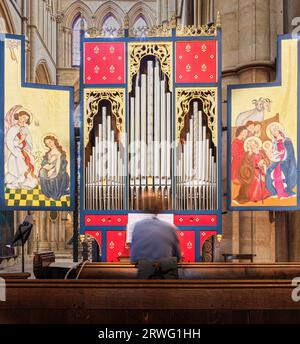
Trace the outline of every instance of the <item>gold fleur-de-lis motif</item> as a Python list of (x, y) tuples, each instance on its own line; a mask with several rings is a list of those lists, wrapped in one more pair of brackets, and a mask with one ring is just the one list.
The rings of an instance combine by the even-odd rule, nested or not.
[(202, 44), (201, 49), (202, 52), (206, 52), (207, 48), (206, 44)]
[(95, 46), (94, 48), (94, 52), (95, 54), (99, 54), (100, 49), (99, 46)]
[(201, 69), (202, 72), (206, 72), (207, 71), (207, 67), (206, 64), (202, 64)]
[(185, 47), (185, 51), (189, 53), (191, 50), (191, 45), (189, 44), (188, 43)]
[(109, 51), (112, 55), (115, 51), (115, 47), (114, 46), (110, 46)]
[(112, 64), (109, 68), (110, 73), (114, 74), (113, 73), (115, 72), (115, 68)]
[(190, 64), (187, 64), (185, 70), (186, 68), (186, 72), (190, 72), (192, 68)]
[(190, 240), (187, 244), (187, 248), (190, 249), (192, 249), (193, 245), (191, 241)]
[(99, 73), (100, 69), (100, 68), (97, 64), (94, 68), (94, 71), (97, 75)]
[(112, 240), (109, 245), (110, 250), (111, 249), (114, 249), (115, 245), (115, 244)]

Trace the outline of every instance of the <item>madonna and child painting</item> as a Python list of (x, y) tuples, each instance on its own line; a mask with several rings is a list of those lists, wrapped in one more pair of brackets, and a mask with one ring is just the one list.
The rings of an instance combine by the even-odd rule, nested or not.
[[(58, 201), (70, 194), (70, 177), (68, 171), (68, 163), (66, 151), (61, 145), (58, 137), (52, 133), (44, 133), (41, 142), (37, 141), (31, 130), (32, 126), (39, 126), (39, 122), (34, 117), (31, 111), (20, 105), (16, 105), (9, 110), (5, 118), (5, 183), (6, 193), (17, 195), (15, 190), (19, 190), (20, 197), (19, 201), (28, 197), (30, 201), (48, 200)], [(39, 190), (33, 195), (37, 198), (31, 200), (29, 190)]]
[(267, 112), (271, 112), (271, 99), (261, 97), (252, 101), (254, 108), (250, 110), (239, 113), (232, 124), (231, 147), (231, 206), (241, 206), (290, 206), (297, 205), (297, 165), (295, 149), (296, 142), (289, 136), (289, 133), (283, 122), (280, 121), (280, 114), (274, 114), (270, 116), (265, 116)]

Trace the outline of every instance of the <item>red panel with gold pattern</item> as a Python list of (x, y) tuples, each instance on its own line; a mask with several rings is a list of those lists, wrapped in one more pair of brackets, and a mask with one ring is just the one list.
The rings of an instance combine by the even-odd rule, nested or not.
[(125, 44), (118, 42), (103, 42), (99, 43), (84, 43), (84, 82), (87, 84), (122, 84), (126, 82), (125, 77)]
[(195, 260), (195, 232), (193, 231), (177, 231), (177, 234), (179, 239), (182, 256), (184, 262), (194, 262)]
[(99, 229), (99, 231), (91, 230), (93, 231), (86, 231), (85, 234), (94, 237), (98, 244), (101, 251), (101, 243), (102, 237), (102, 233)]
[(204, 40), (202, 41), (186, 41), (176, 42), (176, 83), (202, 83), (217, 82), (217, 40)]
[(85, 215), (84, 220), (84, 224), (87, 226), (126, 226), (128, 222), (128, 215)]
[(124, 231), (107, 231), (106, 244), (106, 261), (109, 262), (118, 262), (120, 257), (124, 256), (128, 256), (127, 248), (125, 247), (126, 241), (126, 231), (122, 230)]
[(202, 252), (202, 250), (205, 240), (206, 240), (213, 235), (217, 234), (216, 233), (216, 231), (201, 231), (200, 236), (200, 252)]
[(200, 215), (194, 214), (196, 215), (174, 215), (174, 225), (179, 226), (217, 226), (217, 215)]

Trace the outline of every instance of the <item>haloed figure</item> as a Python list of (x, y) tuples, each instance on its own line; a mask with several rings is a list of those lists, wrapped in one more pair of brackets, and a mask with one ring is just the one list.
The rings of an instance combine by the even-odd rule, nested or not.
[(40, 183), (42, 192), (46, 197), (58, 200), (64, 195), (69, 194), (69, 176), (67, 172), (67, 167), (68, 163), (66, 159), (66, 152), (63, 150), (56, 137), (52, 135), (49, 135), (44, 138), (44, 143), (48, 150), (44, 156), (39, 174)]

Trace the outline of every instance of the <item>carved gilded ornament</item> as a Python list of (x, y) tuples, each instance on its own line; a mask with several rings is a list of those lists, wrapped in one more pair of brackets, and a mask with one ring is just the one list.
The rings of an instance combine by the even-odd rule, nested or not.
[(169, 89), (172, 90), (172, 42), (144, 42), (140, 43), (128, 43), (128, 73), (129, 77), (128, 86), (128, 92), (130, 93), (132, 89), (132, 82), (133, 78), (139, 71), (142, 58), (148, 55), (152, 55), (156, 57), (160, 60), (161, 68), (164, 74), (168, 77), (169, 85)]
[(190, 109), (190, 105), (191, 101), (195, 99), (199, 99), (202, 103), (203, 107), (203, 112), (206, 114), (207, 118), (208, 127), (211, 131), (212, 135), (212, 140), (215, 146), (217, 146), (217, 88), (177, 88), (176, 91), (176, 137), (179, 141), (181, 132), (184, 128), (184, 120), (186, 115)]
[(85, 135), (85, 146), (87, 146), (89, 138), (89, 134), (93, 128), (94, 124), (94, 118), (98, 113), (99, 109), (99, 105), (102, 100), (108, 100), (111, 104), (111, 109), (112, 113), (115, 117), (116, 121), (116, 126), (120, 133), (124, 134), (125, 128), (125, 117), (124, 113), (125, 109), (125, 89), (110, 89), (95, 89), (86, 91), (85, 96), (85, 109), (86, 113), (85, 120), (86, 118)]
[[(171, 37), (172, 35), (172, 27), (167, 22), (166, 24), (155, 26), (146, 29), (145, 32), (145, 36), (148, 37)], [(131, 28), (129, 31), (129, 36), (131, 37), (135, 37), (140, 36), (135, 32), (134, 28)]]
[(103, 29), (99, 29), (95, 27), (91, 27), (86, 31), (85, 36), (90, 38), (109, 37), (124, 37), (125, 35), (125, 33), (124, 28), (120, 28), (116, 30), (114, 29), (113, 28), (110, 32), (108, 29), (101, 28)]
[(176, 35), (179, 36), (216, 36), (217, 34), (217, 26), (213, 24), (214, 25), (209, 25), (205, 24), (207, 25), (198, 26), (194, 25), (184, 26), (177, 26), (176, 31)]

